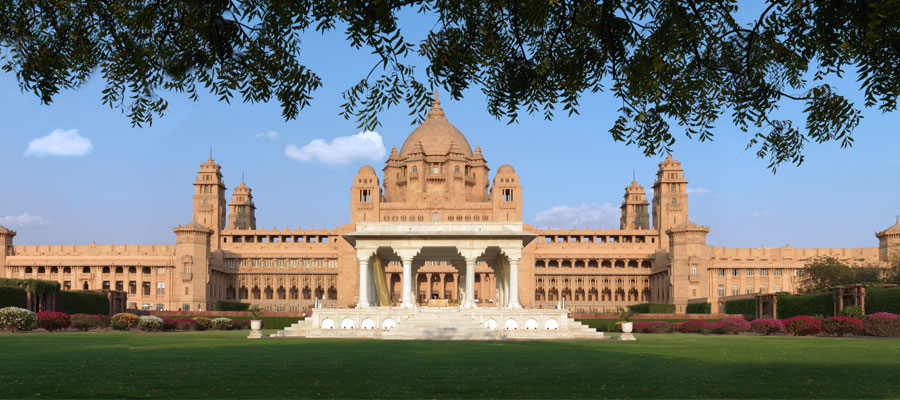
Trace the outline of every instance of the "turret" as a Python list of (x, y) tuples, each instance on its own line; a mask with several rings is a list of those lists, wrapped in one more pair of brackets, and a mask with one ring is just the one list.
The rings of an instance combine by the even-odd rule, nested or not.
[(633, 180), (631, 184), (625, 188), (625, 193), (621, 208), (620, 229), (650, 229), (650, 223), (648, 202), (643, 187)]
[(232, 200), (229, 206), (230, 210), (228, 217), (229, 220), (228, 229), (256, 229), (255, 206), (252, 194), (252, 189), (242, 180), (241, 184), (234, 188)]
[(505, 164), (499, 168), (494, 180), (491, 190), (491, 200), (493, 204), (493, 210), (494, 220), (499, 221), (522, 221), (522, 188), (519, 179), (512, 166)]
[(378, 215), (381, 198), (381, 193), (379, 181), (374, 169), (370, 166), (366, 165), (359, 169), (358, 173), (354, 178), (354, 183), (351, 189), (351, 223), (364, 222), (373, 222), (378, 221)]
[(654, 195), (653, 202), (653, 228), (660, 232), (660, 248), (666, 248), (668, 244), (668, 238), (665, 232), (670, 228), (688, 220), (688, 196), (686, 190), (687, 182), (680, 162), (674, 160), (670, 154), (659, 166), (656, 179), (653, 186)]
[(226, 228), (226, 207), (225, 192), (226, 188), (222, 180), (221, 167), (210, 157), (199, 169), (197, 178), (194, 183), (195, 191), (193, 198), (193, 221), (212, 229), (212, 240), (217, 250), (219, 232)]
[(699, 225), (689, 221), (685, 221), (665, 231), (669, 244), (669, 286), (667, 290), (671, 291), (668, 297), (676, 306), (675, 313), (684, 313), (688, 299), (709, 297), (707, 268), (709, 261), (709, 248), (706, 242), (707, 235), (710, 231), (709, 227)]
[(882, 261), (891, 261), (900, 258), (900, 216), (898, 216), (895, 225), (875, 234), (879, 241), (879, 256)]
[(210, 310), (212, 306), (209, 290), (210, 284), (209, 264), (212, 230), (196, 221), (172, 229), (176, 236), (174, 290), (170, 292), (182, 310), (196, 311), (202, 307), (205, 310)]
[(13, 238), (17, 233), (2, 226), (0, 226), (0, 277), (6, 277), (6, 257), (13, 254)]

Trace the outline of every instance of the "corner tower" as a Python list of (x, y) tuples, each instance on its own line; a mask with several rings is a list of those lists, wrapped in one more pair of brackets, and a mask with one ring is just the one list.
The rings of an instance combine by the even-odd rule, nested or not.
[(621, 212), (620, 229), (650, 229), (649, 206), (643, 186), (639, 185), (634, 179), (631, 184), (625, 188), (625, 193), (621, 208)]
[(660, 163), (656, 179), (653, 186), (654, 195), (653, 202), (653, 228), (660, 232), (660, 248), (667, 249), (669, 237), (666, 233), (668, 229), (688, 220), (688, 196), (686, 192), (687, 181), (684, 175), (680, 162), (673, 159), (669, 154), (666, 159)]
[(229, 206), (230, 208), (228, 229), (256, 229), (255, 206), (252, 194), (252, 189), (242, 180), (241, 184), (234, 188), (232, 200)]
[(900, 216), (898, 216), (897, 221), (894, 225), (880, 232), (876, 233), (876, 236), (879, 240), (879, 258), (883, 261), (887, 262), (895, 258), (900, 258)]
[(512, 166), (505, 164), (500, 167), (494, 179), (494, 183), (491, 192), (495, 220), (502, 221), (522, 221), (522, 187), (519, 181), (519, 178)]
[(195, 191), (193, 198), (193, 221), (198, 223), (212, 230), (212, 238), (213, 248), (218, 249), (219, 232), (226, 228), (226, 207), (225, 192), (226, 188), (222, 180), (221, 167), (210, 157), (205, 163), (201, 164), (197, 177), (194, 183)]
[(12, 255), (13, 249), (13, 238), (16, 234), (16, 232), (8, 229), (0, 225), (0, 277), (4, 277), (6, 269), (5, 267), (6, 263), (6, 257)]

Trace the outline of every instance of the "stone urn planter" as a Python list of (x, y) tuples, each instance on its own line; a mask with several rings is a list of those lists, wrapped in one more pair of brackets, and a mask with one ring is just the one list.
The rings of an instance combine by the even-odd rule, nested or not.
[(633, 322), (627, 321), (622, 321), (621, 326), (622, 333), (617, 340), (637, 340), (632, 333), (633, 329)]
[(250, 319), (250, 325), (251, 331), (247, 338), (263, 338), (261, 330), (262, 326), (262, 320), (256, 319)]

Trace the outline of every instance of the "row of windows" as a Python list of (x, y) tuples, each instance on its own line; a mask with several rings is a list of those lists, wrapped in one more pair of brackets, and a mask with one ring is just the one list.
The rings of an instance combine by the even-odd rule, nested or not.
[[(310, 235), (235, 235), (231, 237), (231, 243), (328, 243), (334, 240), (328, 236)], [(229, 242), (229, 236), (223, 236), (223, 242), (225, 243)]]
[[(768, 293), (768, 284), (762, 284), (758, 287), (758, 291), (753, 288), (755, 287), (751, 284), (746, 284), (744, 290), (744, 294)], [(717, 293), (720, 298), (726, 296), (726, 288), (724, 284), (719, 284), (718, 287)], [(730, 295), (736, 296), (741, 294), (739, 285), (733, 284), (731, 287)], [(777, 293), (782, 291), (782, 284), (774, 284), (774, 292)]]
[[(383, 217), (383, 221), (418, 222), (423, 222), (426, 218), (421, 215), (416, 216), (414, 215), (387, 216), (387, 215)], [(449, 215), (446, 220), (449, 222), (458, 221), (456, 222), (465, 221), (488, 221), (489, 217), (485, 215), (484, 216), (474, 215)], [(436, 215), (432, 215), (432, 222), (440, 222)]]
[[(735, 277), (742, 276), (741, 271), (745, 271), (744, 272), (743, 276), (752, 277), (755, 275), (756, 271), (758, 271), (760, 276), (769, 276), (769, 269), (741, 269), (735, 268), (731, 270), (730, 275)], [(717, 273), (719, 277), (720, 276), (726, 276), (728, 269), (718, 269)], [(772, 271), (774, 276), (782, 276), (782, 269), (773, 269)], [(803, 270), (799, 269), (793, 269), (794, 276), (801, 276)], [(789, 268), (788, 271), (792, 271)]]
[(605, 268), (626, 268), (626, 266), (629, 268), (651, 268), (651, 261), (640, 261), (633, 260), (626, 262), (623, 260), (618, 260), (614, 262), (607, 260), (598, 263), (598, 260), (589, 260), (586, 265), (584, 260), (577, 260), (573, 263), (569, 260), (563, 260), (561, 263), (556, 260), (551, 260), (547, 261), (543, 260), (535, 260), (535, 268), (560, 268), (572, 268), (574, 264), (574, 268), (596, 268), (600, 267)]
[[(566, 235), (564, 236), (544, 236), (538, 239), (539, 242), (550, 243), (647, 243), (647, 236), (641, 236), (570, 236)], [(655, 237), (650, 237), (650, 243), (655, 243)]]
[[(100, 289), (106, 291), (112, 290), (121, 291), (126, 291), (125, 282), (120, 280), (114, 282), (114, 286), (111, 286), (113, 282), (106, 280), (107, 281), (102, 281)], [(141, 295), (148, 296), (151, 294), (152, 288), (152, 283), (148, 281), (143, 281), (141, 284)], [(127, 294), (138, 294), (138, 281), (128, 281)], [(166, 286), (165, 282), (159, 281), (156, 284), (156, 295), (165, 295)], [(62, 284), (64, 290), (72, 290), (72, 282), (69, 280), (64, 280)], [(97, 288), (92, 288), (89, 282), (86, 281), (81, 284), (80, 290), (91, 290)], [(189, 295), (190, 289), (189, 287), (185, 287), (185, 295)]]
[[(43, 274), (48, 272), (52, 274), (59, 273), (61, 269), (63, 274), (69, 274), (73, 272), (73, 267), (24, 267), (24, 274), (30, 274), (34, 273)], [(113, 270), (117, 274), (125, 273), (125, 267), (97, 267), (74, 267), (76, 271), (80, 268), (82, 273), (87, 273), (96, 272), (98, 268), (102, 274), (110, 274)], [(148, 267), (141, 267), (140, 271), (143, 274), (152, 274), (152, 268)], [(128, 274), (136, 274), (138, 270), (138, 267), (127, 267)], [(164, 275), (166, 272), (166, 267), (157, 267), (157, 275)], [(16, 275), (19, 271), (19, 267), (12, 267), (12, 273)]]
[[(226, 267), (232, 267), (230, 268), (241, 267), (292, 267), (296, 268), (301, 266), (305, 268), (318, 267), (324, 267), (326, 264), (326, 260), (318, 259), (319, 260), (303, 259), (304, 260), (296, 259), (226, 259), (225, 262)], [(327, 266), (330, 268), (337, 268), (337, 260), (331, 260), (327, 260)]]

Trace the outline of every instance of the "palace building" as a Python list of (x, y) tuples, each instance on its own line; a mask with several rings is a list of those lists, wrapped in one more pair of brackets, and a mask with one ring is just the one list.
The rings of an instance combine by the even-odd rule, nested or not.
[(816, 256), (831, 256), (854, 265), (883, 265), (900, 244), (900, 222), (877, 234), (877, 248), (729, 248), (707, 245), (709, 227), (690, 222), (686, 175), (680, 162), (669, 156), (659, 164), (651, 194), (633, 180), (624, 190), (619, 227), (598, 229), (541, 229), (522, 223), (523, 185), (513, 166), (501, 165), (493, 177), (480, 147), (472, 148), (465, 136), (450, 123), (436, 98), (428, 116), (408, 137), (399, 150), (393, 148), (379, 176), (372, 166), (363, 166), (353, 178), (350, 194), (351, 221), (334, 229), (258, 229), (252, 190), (244, 181), (233, 189), (229, 203), (220, 166), (212, 158), (201, 164), (194, 185), (192, 221), (174, 228), (175, 245), (14, 245), (15, 232), (0, 226), (0, 277), (56, 280), (69, 290), (114, 290), (127, 292), (128, 309), (212, 310), (218, 300), (250, 302), (268, 311), (303, 311), (318, 299), (328, 307), (416, 306), (434, 298), (465, 307), (554, 308), (565, 297), (568, 308), (609, 312), (626, 305), (646, 302), (676, 304), (676, 312), (684, 312), (688, 302), (711, 302), (715, 308), (720, 297), (796, 290), (801, 268)]

